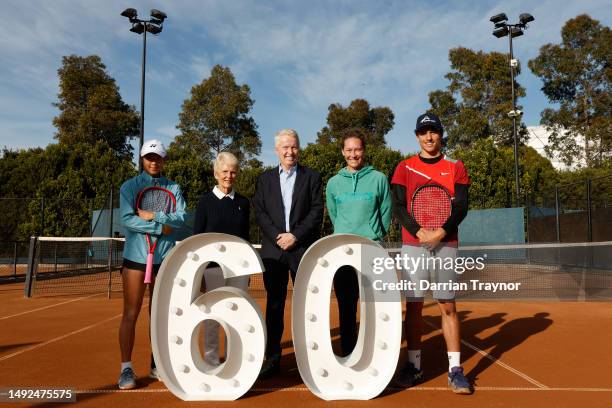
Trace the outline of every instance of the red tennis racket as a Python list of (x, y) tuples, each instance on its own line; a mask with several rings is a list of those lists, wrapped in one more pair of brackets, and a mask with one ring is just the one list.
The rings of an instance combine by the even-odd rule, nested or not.
[[(417, 189), (413, 195), (411, 203), (411, 211), (412, 215), (420, 226), (427, 229), (436, 229), (442, 227), (450, 216), (452, 207), (451, 197), (448, 191), (443, 187), (437, 184), (425, 184)], [(434, 251), (432, 250), (429, 252), (433, 255)]]
[[(153, 212), (162, 212), (166, 214), (175, 212), (176, 208), (176, 199), (172, 192), (164, 188), (157, 186), (152, 186), (145, 188), (139, 192), (137, 200), (137, 209)], [(146, 234), (147, 250), (147, 257), (144, 283), (151, 283), (153, 266), (154, 254), (158, 239), (152, 242), (152, 237), (148, 234)]]

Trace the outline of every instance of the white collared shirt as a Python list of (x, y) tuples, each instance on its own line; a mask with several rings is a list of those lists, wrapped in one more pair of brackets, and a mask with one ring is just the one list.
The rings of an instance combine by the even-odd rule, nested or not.
[(219, 186), (215, 186), (213, 189), (213, 194), (220, 200), (227, 196), (228, 197), (233, 200), (235, 196), (235, 191), (232, 189), (229, 194), (226, 194), (221, 191), (218, 187)]
[(288, 172), (283, 169), (282, 165), (279, 165), (279, 175), (281, 192), (284, 209), (286, 231), (289, 232), (290, 230), (290, 212), (292, 204), (292, 198), (296, 177), (296, 173), (297, 165), (293, 166)]

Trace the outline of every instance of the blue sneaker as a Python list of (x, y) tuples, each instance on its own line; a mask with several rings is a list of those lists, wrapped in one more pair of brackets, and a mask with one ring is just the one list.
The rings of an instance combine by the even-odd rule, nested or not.
[(136, 387), (136, 377), (132, 368), (126, 367), (121, 373), (118, 382), (118, 389), (125, 390), (132, 389)]
[(423, 375), (423, 371), (420, 369), (416, 369), (414, 365), (410, 362), (407, 362), (405, 366), (399, 372), (394, 380), (394, 384), (400, 387), (405, 388), (409, 388), (414, 386), (422, 381)]
[(457, 366), (452, 368), (448, 375), (448, 383), (453, 392), (457, 394), (472, 394), (473, 391), (471, 385), (467, 379), (464, 375), (462, 367)]

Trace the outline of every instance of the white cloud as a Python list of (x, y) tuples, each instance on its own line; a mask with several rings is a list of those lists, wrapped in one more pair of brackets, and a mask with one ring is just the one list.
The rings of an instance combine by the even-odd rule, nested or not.
[(198, 54), (192, 58), (189, 64), (190, 69), (191, 69), (197, 78), (203, 79), (209, 76), (212, 69), (213, 65), (210, 58), (205, 54)]
[(161, 127), (156, 129), (155, 132), (158, 134), (163, 135), (170, 139), (174, 138), (174, 137), (180, 133), (179, 129), (178, 131), (175, 126), (164, 126), (166, 127)]

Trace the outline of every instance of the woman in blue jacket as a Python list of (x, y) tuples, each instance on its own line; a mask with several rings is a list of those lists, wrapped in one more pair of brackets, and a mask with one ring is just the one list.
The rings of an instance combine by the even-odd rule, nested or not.
[[(120, 213), (125, 235), (122, 275), (123, 289), (123, 313), (119, 333), (119, 340), (121, 352), (121, 372), (118, 382), (119, 389), (130, 389), (136, 387), (136, 379), (131, 360), (131, 356), (134, 344), (136, 322), (142, 305), (146, 287), (144, 279), (148, 249), (146, 234), (157, 240), (153, 264), (153, 277), (149, 287), (149, 316), (156, 274), (164, 257), (176, 243), (172, 231), (181, 227), (185, 218), (185, 203), (178, 185), (162, 176), (166, 152), (164, 145), (159, 140), (149, 140), (143, 146), (140, 154), (144, 171), (139, 175), (126, 181), (120, 188)], [(172, 192), (176, 199), (176, 209), (173, 213), (153, 212), (137, 209), (137, 198), (140, 191), (150, 186), (159, 186)], [(158, 374), (152, 357), (150, 377), (158, 379)]]

